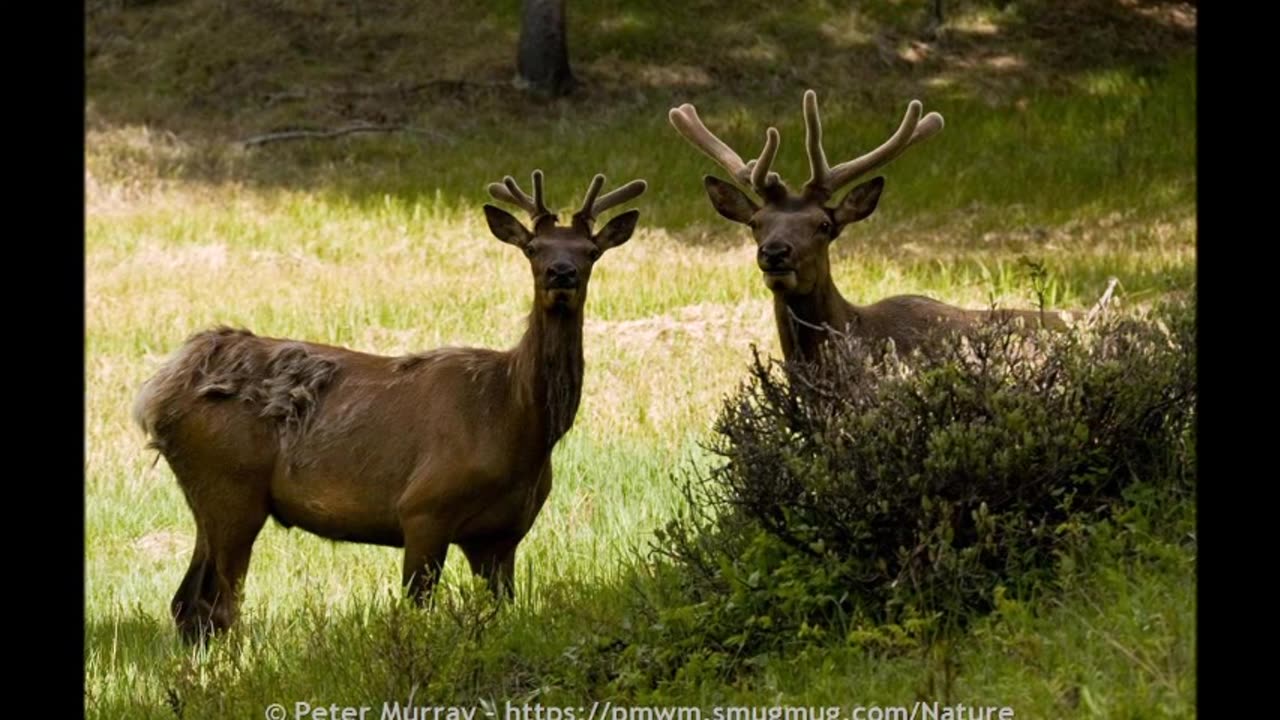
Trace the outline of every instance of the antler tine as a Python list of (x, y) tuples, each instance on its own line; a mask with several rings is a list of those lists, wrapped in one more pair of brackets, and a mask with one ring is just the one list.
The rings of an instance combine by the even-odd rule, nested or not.
[(759, 191), (762, 191), (769, 187), (780, 183), (780, 176), (776, 173), (769, 171), (775, 159), (780, 142), (780, 135), (776, 128), (770, 126), (766, 132), (766, 142), (758, 159), (749, 164), (751, 171), (751, 185)]
[(532, 178), (534, 189), (534, 202), (539, 215), (547, 215), (551, 214), (546, 207), (544, 200), (543, 172), (539, 169), (535, 169), (532, 174)]
[(534, 220), (550, 213), (544, 204), (543, 183), (543, 175), (541, 170), (535, 170), (532, 176), (534, 188), (534, 193), (532, 197), (522, 190), (512, 176), (504, 176), (502, 183), (492, 183), (487, 186), (490, 195), (500, 201), (506, 202), (520, 207), (530, 214)]
[(697, 114), (696, 107), (687, 103), (669, 111), (669, 120), (678, 132), (689, 142), (719, 164), (737, 180), (741, 182), (749, 182), (749, 173), (740, 156), (727, 145), (708, 130)]
[[(943, 117), (934, 111), (921, 119), (922, 103), (918, 100), (912, 100), (898, 129), (890, 138), (874, 150), (859, 157), (831, 168), (824, 173), (819, 188), (832, 193), (856, 179), (892, 161), (914, 143), (922, 141), (935, 134), (943, 128)], [(817, 121), (815, 96), (813, 125), (817, 126), (820, 139), (820, 125)], [(808, 118), (808, 94), (806, 94), (806, 117)], [(825, 163), (825, 157), (820, 159)]]
[(916, 127), (908, 144), (909, 145), (922, 141), (942, 130), (944, 127), (944, 120), (942, 115), (935, 111), (931, 111), (922, 118)]
[(535, 210), (532, 200), (520, 190), (511, 177), (507, 175), (501, 183), (490, 183), (487, 187), (489, 193), (494, 199), (520, 207), (532, 214)]
[[(604, 211), (627, 202), (643, 195), (644, 191), (649, 189), (649, 183), (636, 179), (615, 190), (607, 193), (591, 204), (589, 218), (597, 218)], [(604, 182), (604, 176), (595, 176), (600, 182)]]
[(811, 175), (806, 184), (806, 188), (818, 189), (823, 187), (830, 174), (830, 169), (822, 143), (822, 128), (817, 103), (816, 93), (811, 89), (805, 92), (803, 99), (803, 109), (806, 126), (806, 149), (809, 159)]
[(596, 174), (593, 178), (590, 184), (580, 209), (575, 213), (575, 217), (579, 217), (590, 218), (594, 216), (591, 211), (598, 195), (603, 186), (605, 179), (604, 174)]
[(737, 182), (751, 187), (758, 192), (764, 192), (768, 187), (781, 183), (779, 175), (768, 171), (777, 152), (779, 140), (777, 129), (771, 128), (767, 131), (765, 147), (758, 159), (744, 163), (741, 156), (711, 132), (700, 119), (694, 106), (688, 103), (669, 111), (669, 121), (684, 138), (728, 171)]

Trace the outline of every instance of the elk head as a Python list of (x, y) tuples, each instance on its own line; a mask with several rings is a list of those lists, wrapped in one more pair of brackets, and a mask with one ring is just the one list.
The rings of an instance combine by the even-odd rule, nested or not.
[(580, 209), (575, 212), (568, 226), (557, 226), (557, 216), (549, 211), (544, 202), (542, 171), (536, 170), (532, 173), (533, 197), (524, 192), (510, 176), (488, 186), (488, 191), (495, 199), (518, 206), (530, 214), (532, 230), (527, 228), (511, 214), (495, 206), (486, 204), (484, 210), (490, 231), (498, 239), (521, 249), (529, 260), (539, 301), (545, 311), (580, 310), (585, 300), (587, 287), (593, 265), (604, 251), (623, 244), (631, 238), (640, 213), (634, 209), (614, 217), (597, 234), (591, 231), (596, 219), (604, 211), (638, 197), (648, 188), (644, 180), (635, 180), (602, 196), (598, 195), (606, 179), (599, 173), (593, 178)]
[(703, 181), (714, 208), (724, 217), (749, 226), (758, 245), (757, 263), (770, 290), (786, 295), (807, 295), (829, 278), (828, 245), (850, 224), (864, 219), (874, 212), (884, 186), (884, 177), (876, 177), (853, 188), (837, 203), (829, 204), (838, 192), (859, 178), (890, 162), (908, 147), (937, 133), (943, 126), (943, 117), (934, 111), (921, 118), (922, 106), (916, 99), (910, 102), (900, 127), (886, 142), (870, 152), (831, 168), (822, 146), (822, 130), (815, 91), (807, 90), (803, 102), (806, 125), (806, 146), (812, 175), (799, 194), (788, 189), (777, 173), (770, 171), (779, 146), (779, 132), (769, 126), (764, 147), (758, 159), (744, 163), (739, 155), (706, 128), (691, 103), (669, 110), (669, 120), (681, 135), (727, 170), (736, 183), (751, 188), (763, 203), (758, 203), (733, 184), (709, 175)]

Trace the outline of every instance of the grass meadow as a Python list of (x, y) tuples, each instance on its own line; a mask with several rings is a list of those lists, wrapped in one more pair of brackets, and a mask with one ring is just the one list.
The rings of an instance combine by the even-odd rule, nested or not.
[[(737, 150), (754, 155), (769, 123), (781, 130), (780, 171), (795, 182), (806, 177), (800, 99), (806, 86), (820, 92), (829, 154), (845, 159), (890, 135), (911, 96), (946, 116), (946, 130), (884, 169), (888, 184), (876, 215), (841, 236), (833, 248), (834, 280), (852, 303), (915, 292), (967, 307), (1032, 305), (1026, 260), (1044, 265), (1053, 307), (1088, 308), (1115, 276), (1119, 301), (1132, 306), (1196, 289), (1195, 52), (1165, 14), (1125, 16), (1127, 3), (1081, 3), (1104, 14), (1081, 38), (1045, 26), (1036, 4), (961, 3), (927, 58), (902, 61), (919, 18), (900, 3), (874, 2), (857, 12), (813, 1), (784, 14), (761, 2), (717, 14), (708, 3), (570, 3), (570, 38), (583, 93), (562, 101), (529, 101), (504, 86), (520, 10), (513, 0), (478, 9), (444, 8), (445, 3), (369, 3), (357, 25), (346, 9), (313, 2), (256, 4), (240, 12), (211, 0), (90, 10), (86, 149), (85, 708), (90, 718), (259, 717), (272, 702), (379, 706), (386, 701), (502, 707), (503, 701), (571, 705), (600, 700), (653, 705), (905, 703), (942, 695), (1015, 707), (1018, 717), (1189, 717), (1195, 714), (1195, 543), (1141, 558), (1097, 555), (1078, 588), (1036, 604), (1010, 603), (974, 628), (942, 667), (928, 651), (891, 659), (840, 646), (763, 662), (748, 681), (670, 685), (584, 697), (608, 685), (574, 668), (592, 631), (625, 623), (653, 534), (683, 503), (674, 478), (709, 461), (703, 447), (724, 396), (741, 382), (753, 347), (778, 355), (770, 299), (755, 269), (747, 231), (717, 217), (700, 187), (703, 174), (722, 172), (669, 128), (666, 109), (688, 100)], [(517, 558), (518, 603), (492, 620), (468, 620), (469, 572), (456, 549), (445, 568), (446, 610), (423, 615), (396, 601), (402, 554), (394, 549), (334, 543), (268, 523), (255, 545), (241, 626), (226, 642), (203, 650), (180, 645), (166, 611), (190, 556), (195, 527), (173, 477), (129, 420), (129, 407), (142, 382), (188, 335), (218, 323), (390, 355), (449, 345), (508, 347), (518, 340), (533, 297), (528, 265), (518, 251), (491, 238), (483, 221), (484, 186), (508, 173), (525, 182), (534, 167), (545, 170), (550, 201), (573, 208), (596, 171), (614, 186), (638, 176), (649, 181), (637, 234), (596, 265), (586, 309), (586, 386), (576, 425), (554, 452), (555, 488)], [(389, 118), (422, 131), (245, 148), (235, 140), (291, 124), (337, 125), (379, 103)], [(476, 87), (432, 95), (339, 100), (342, 89), (437, 78), (468, 77)], [(1172, 508), (1164, 532), (1194, 537), (1194, 507)], [(1115, 18), (1146, 25), (1141, 39), (1105, 32)]]

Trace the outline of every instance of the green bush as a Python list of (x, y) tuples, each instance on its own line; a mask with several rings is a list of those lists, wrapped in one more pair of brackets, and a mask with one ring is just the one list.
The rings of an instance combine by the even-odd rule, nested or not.
[(1196, 392), (1194, 303), (1163, 305), (1144, 317), (1117, 315), (1063, 332), (1013, 331), (1008, 322), (992, 322), (963, 337), (938, 337), (928, 350), (904, 357), (849, 337), (833, 341), (821, 363), (788, 365), (755, 357), (749, 380), (726, 401), (716, 425), (714, 468), (687, 480), (688, 511), (659, 534), (654, 547), (670, 559), (684, 599), (657, 610), (657, 625), (669, 631), (670, 658), (650, 658), (655, 669), (687, 667), (686, 657), (708, 647), (742, 659), (789, 644), (833, 639), (877, 649), (910, 646), (922, 637), (963, 625), (1007, 592), (1016, 595), (1052, 584), (1058, 560), (1079, 540), (1117, 515), (1135, 492), (1166, 498), (1194, 490)]

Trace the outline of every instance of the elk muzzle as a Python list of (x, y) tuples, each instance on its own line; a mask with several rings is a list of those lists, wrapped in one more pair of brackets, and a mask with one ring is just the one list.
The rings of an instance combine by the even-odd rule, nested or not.
[(766, 286), (775, 291), (794, 289), (796, 283), (796, 274), (794, 265), (792, 261), (793, 249), (789, 243), (783, 241), (773, 240), (764, 243), (759, 247), (757, 255), (757, 263), (764, 276)]
[(570, 305), (577, 298), (581, 285), (581, 276), (576, 266), (566, 261), (560, 261), (552, 264), (545, 269), (545, 278), (544, 287), (547, 293), (547, 298), (551, 305)]
[(569, 262), (562, 261), (553, 264), (546, 269), (546, 288), (554, 290), (576, 290), (579, 286), (579, 274), (577, 268)]

